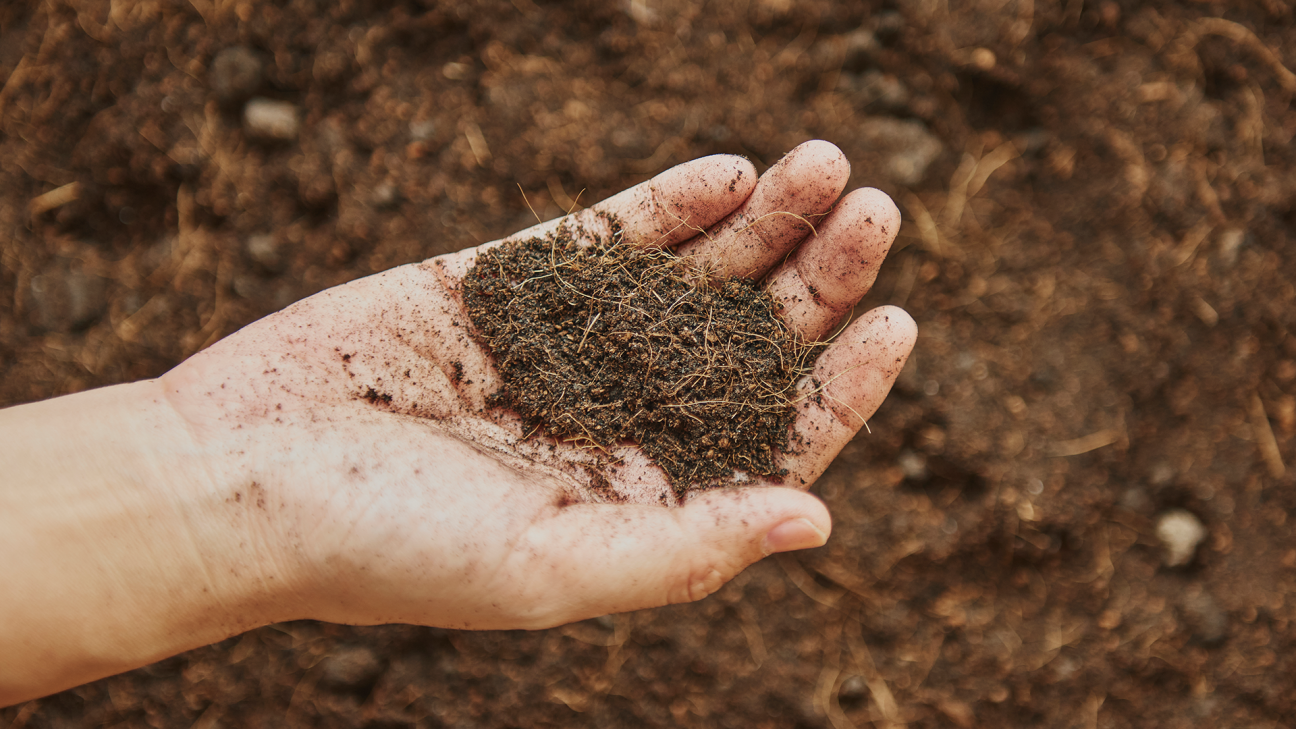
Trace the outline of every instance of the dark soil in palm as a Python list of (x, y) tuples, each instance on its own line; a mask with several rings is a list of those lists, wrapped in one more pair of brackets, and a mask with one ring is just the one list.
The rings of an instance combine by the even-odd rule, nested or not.
[(783, 476), (776, 455), (788, 448), (792, 390), (813, 352), (783, 325), (773, 300), (751, 281), (735, 278), (713, 283), (693, 262), (663, 251), (637, 248), (623, 241), (615, 223), (611, 238), (587, 246), (575, 242), (568, 231), (501, 245), (480, 256), (464, 281), (463, 299), (483, 344), (492, 352), (505, 384), (493, 397), (494, 403), (517, 410), (533, 428), (555, 437), (610, 450), (619, 442), (633, 440), (664, 469), (679, 495), (688, 489), (731, 479), (736, 470), (763, 476)]

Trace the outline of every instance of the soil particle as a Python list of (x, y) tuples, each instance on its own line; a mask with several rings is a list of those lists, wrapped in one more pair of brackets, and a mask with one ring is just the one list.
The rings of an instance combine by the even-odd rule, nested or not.
[(271, 140), (288, 141), (297, 139), (299, 127), (298, 112), (295, 106), (288, 102), (260, 98), (256, 98), (249, 101), (244, 109), (244, 126), (250, 136)]
[(603, 469), (587, 466), (585, 469), (589, 478), (589, 482), (588, 486), (592, 491), (606, 502), (621, 502), (623, 499), (611, 483), (605, 474)]
[(1192, 561), (1198, 546), (1203, 540), (1207, 533), (1199, 518), (1190, 512), (1180, 509), (1176, 509), (1163, 513), (1158, 519), (1156, 525), (1156, 534), (1164, 548), (1164, 561), (1166, 566), (1173, 567), (1183, 566)]
[(283, 271), (285, 260), (278, 242), (272, 234), (258, 233), (248, 237), (245, 243), (245, 249), (249, 257), (258, 265), (268, 272), (277, 273)]
[(1181, 597), (1181, 608), (1185, 619), (1195, 639), (1206, 645), (1217, 645), (1227, 636), (1229, 628), (1228, 616), (1214, 596), (1199, 584), (1194, 584), (1187, 587)]
[(60, 258), (36, 276), (32, 277), (28, 285), (29, 318), (38, 331), (70, 332), (83, 329), (102, 316), (106, 295), (107, 285), (104, 279), (90, 272), (79, 262)]
[(883, 157), (883, 164), (889, 177), (904, 185), (916, 185), (922, 181), (928, 168), (943, 152), (943, 145), (937, 137), (931, 134), (921, 122), (883, 117), (868, 120), (861, 130), (861, 135), (876, 149), (895, 150)]
[(732, 479), (736, 470), (763, 476), (783, 476), (777, 455), (786, 451), (793, 410), (789, 394), (816, 352), (786, 329), (771, 298), (750, 282), (737, 277), (715, 282), (689, 260), (663, 251), (638, 249), (621, 241), (617, 221), (611, 221), (612, 236), (583, 248), (566, 232), (504, 245), (481, 255), (462, 285), (465, 305), (483, 343), (493, 355), (503, 378), (503, 388), (492, 395), (492, 403), (517, 410), (531, 426), (555, 437), (609, 450), (620, 441), (633, 440), (663, 468), (679, 496), (686, 490)]
[(321, 659), (319, 669), (320, 683), (326, 687), (336, 689), (347, 689), (359, 693), (366, 692), (381, 675), (384, 669), (383, 663), (371, 648), (363, 646), (348, 646), (339, 649)]
[(209, 73), (209, 84), (214, 95), (223, 103), (235, 103), (245, 100), (261, 87), (263, 76), (263, 65), (258, 53), (245, 46), (231, 46), (217, 53), (212, 62)]

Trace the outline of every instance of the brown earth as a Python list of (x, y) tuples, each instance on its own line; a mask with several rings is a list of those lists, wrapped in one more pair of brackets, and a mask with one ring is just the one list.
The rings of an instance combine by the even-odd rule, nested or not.
[[(634, 441), (666, 474), (678, 499), (691, 490), (733, 484), (735, 475), (783, 477), (788, 470), (779, 466), (780, 455), (789, 452), (797, 382), (809, 373), (821, 348), (799, 339), (784, 324), (775, 301), (757, 282), (738, 277), (712, 281), (706, 270), (690, 259), (623, 240), (621, 223), (610, 215), (611, 237), (581, 243), (565, 228), (544, 237), (506, 242), (478, 256), (459, 288), (476, 336), (491, 354), (503, 385), (487, 401), (520, 414), (530, 432), (540, 432), (608, 456), (623, 441)], [(807, 396), (824, 397), (813, 389)]]
[[(894, 395), (815, 487), (835, 513), (835, 534), (825, 548), (758, 563), (709, 600), (532, 633), (471, 633), (404, 627), (352, 628), (306, 623), (275, 626), (0, 713), (9, 726), (489, 726), (1111, 726), (1282, 726), (1296, 713), (1296, 542), (1286, 524), (1296, 505), (1295, 175), (1293, 169), (1296, 20), (1284, 2), (987, 0), (978, 3), (761, 0), (700, 5), (671, 2), (252, 3), (246, 0), (55, 0), (0, 6), (0, 403), (16, 403), (158, 374), (215, 339), (298, 298), (354, 277), (495, 238), (530, 223), (518, 184), (544, 218), (611, 193), (680, 161), (717, 151), (747, 154), (761, 170), (806, 138), (832, 139), (854, 161), (853, 184), (881, 186), (898, 200), (907, 222), (867, 306), (895, 302), (913, 311), (922, 335)], [(1187, 566), (1167, 568), (1153, 525), (1171, 507), (1194, 513), (1208, 534)], [(293, 104), (301, 127), (268, 124), (260, 138), (242, 128), (243, 99), (251, 94)]]

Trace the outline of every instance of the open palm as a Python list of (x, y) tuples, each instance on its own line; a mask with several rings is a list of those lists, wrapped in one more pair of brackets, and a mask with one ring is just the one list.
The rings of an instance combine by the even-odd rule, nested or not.
[[(912, 319), (896, 308), (877, 309), (852, 322), (819, 359), (797, 405), (798, 449), (782, 458), (789, 475), (768, 487), (706, 491), (678, 507), (663, 507), (672, 491), (665, 475), (631, 443), (617, 447), (618, 468), (608, 470), (584, 448), (528, 434), (518, 415), (486, 406), (500, 381), (489, 357), (472, 335), (457, 289), (479, 250), (499, 242), (391, 270), (322, 292), (244, 329), (183, 363), (162, 378), (169, 398), (209, 457), (197, 468), (208, 483), (227, 490), (228, 518), (266, 558), (246, 568), (285, 585), (281, 619), (312, 618), (351, 623), (402, 622), (473, 628), (545, 627), (591, 616), (702, 598), (766, 553), (820, 545), (831, 528), (824, 505), (804, 492), (880, 403), (914, 344)], [(809, 142), (797, 148), (759, 179), (745, 159), (719, 155), (684, 164), (579, 213), (520, 232), (511, 239), (529, 238), (565, 225), (578, 237), (607, 234), (606, 212), (619, 219), (628, 240), (702, 258), (721, 272), (759, 279), (783, 305), (786, 322), (809, 339), (828, 336), (869, 288), (900, 223), (890, 199), (876, 190), (857, 190), (838, 201), (850, 170), (842, 154), (829, 143)]]

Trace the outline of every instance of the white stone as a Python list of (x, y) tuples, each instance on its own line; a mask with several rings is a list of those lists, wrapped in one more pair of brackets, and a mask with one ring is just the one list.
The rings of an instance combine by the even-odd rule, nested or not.
[(921, 182), (928, 168), (944, 150), (940, 139), (926, 129), (923, 123), (909, 119), (897, 119), (889, 117), (874, 117), (866, 120), (859, 131), (859, 140), (868, 148), (875, 150), (881, 155), (882, 172), (898, 185), (915, 186)]
[(905, 450), (899, 455), (898, 462), (902, 472), (907, 479), (919, 481), (925, 480), (928, 476), (928, 471), (926, 459), (923, 455), (909, 450)]
[(265, 138), (284, 140), (292, 140), (297, 137), (299, 125), (297, 110), (293, 103), (261, 98), (254, 98), (247, 103), (244, 109), (244, 123), (249, 134)]
[(1161, 541), (1165, 551), (1164, 560), (1166, 565), (1172, 567), (1185, 565), (1191, 561), (1199, 544), (1203, 541), (1207, 533), (1206, 529), (1197, 516), (1185, 510), (1176, 509), (1165, 512), (1158, 517), (1155, 530), (1157, 536)]

